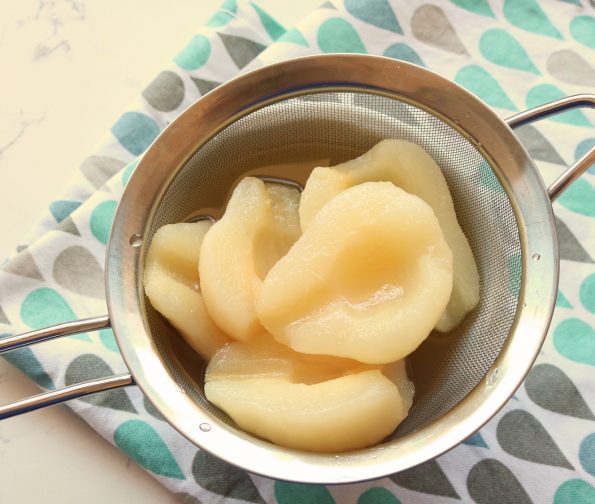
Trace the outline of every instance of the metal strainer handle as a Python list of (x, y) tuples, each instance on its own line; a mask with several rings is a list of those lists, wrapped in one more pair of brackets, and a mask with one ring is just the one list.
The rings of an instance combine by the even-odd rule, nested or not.
[[(0, 420), (60, 403), (98, 392), (120, 387), (134, 385), (134, 381), (129, 373), (117, 375), (87, 381), (77, 384), (35, 395), (0, 407)], [(1, 339), (0, 344), (0, 353), (6, 352), (30, 345), (61, 337), (110, 327), (110, 321), (108, 316), (99, 316), (56, 325)]]
[[(561, 113), (570, 109), (584, 107), (595, 108), (595, 94), (579, 94), (560, 99), (522, 112), (506, 119), (506, 123), (513, 129), (533, 122), (542, 119)], [(548, 193), (549, 197), (552, 202), (575, 180), (595, 162), (595, 147), (593, 147), (572, 165), (552, 183), (548, 189)]]

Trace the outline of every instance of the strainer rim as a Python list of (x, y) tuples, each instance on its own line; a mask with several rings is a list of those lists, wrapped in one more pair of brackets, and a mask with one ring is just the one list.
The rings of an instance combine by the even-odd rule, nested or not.
[[(146, 153), (129, 182), (116, 213), (107, 249), (106, 268), (106, 289), (113, 328), (124, 359), (138, 385), (172, 426), (194, 443), (221, 458), (252, 472), (279, 479), (315, 483), (345, 483), (378, 478), (413, 466), (443, 453), (466, 438), (492, 417), (516, 390), (538, 353), (551, 319), (557, 286), (558, 258), (553, 213), (540, 177), (530, 157), (507, 125), (488, 107), (461, 87), (421, 67), (383, 57), (364, 55), (319, 55), (286, 61), (245, 74), (219, 87), (190, 107), (162, 133)], [(377, 457), (361, 465), (362, 455), (350, 454), (342, 456), (339, 464), (333, 455), (296, 454), (261, 442), (255, 442), (245, 434), (235, 434), (205, 411), (198, 411), (196, 405), (172, 380), (161, 361), (146, 329), (142, 314), (143, 295), (141, 286), (143, 247), (131, 249), (127, 239), (135, 233), (144, 235), (165, 184), (193, 153), (196, 146), (211, 137), (216, 128), (205, 121), (215, 114), (217, 126), (259, 104), (285, 98), (298, 89), (296, 82), (306, 85), (308, 78), (318, 86), (339, 91), (347, 88), (354, 76), (358, 76), (357, 87), (366, 86), (369, 93), (381, 89), (394, 95), (406, 94), (415, 102), (437, 111), (454, 126), (468, 134), (470, 140), (480, 144), (486, 156), (499, 166), (502, 160), (508, 162), (503, 184), (508, 193), (516, 194), (513, 204), (520, 232), (522, 245), (523, 279), (519, 304), (527, 303), (515, 321), (515, 329), (529, 336), (507, 340), (507, 354), (499, 356), (493, 368), (501, 370), (499, 377), (488, 385), (481, 383), (445, 417), (458, 418), (455, 424), (449, 426), (448, 443), (443, 438), (447, 435), (429, 431), (429, 426), (400, 439), (401, 445), (424, 445), (411, 452), (382, 446), (361, 452), (369, 455), (373, 451)], [(439, 104), (450, 93), (455, 93), (457, 103), (467, 105), (469, 116), (454, 114), (451, 108)], [(518, 351), (525, 353), (521, 366), (512, 369), (504, 357)], [(203, 132), (201, 142), (181, 137), (183, 133), (196, 128)], [(468, 411), (472, 395), (474, 404), (484, 397), (491, 400), (490, 405)], [(490, 142), (488, 137), (478, 139), (478, 132), (486, 130), (486, 123), (499, 140)], [(503, 144), (504, 152), (494, 156), (493, 143)], [(531, 261), (530, 254), (538, 250), (542, 261)], [(199, 429), (199, 423), (210, 423), (211, 429), (207, 432)], [(248, 101), (252, 95), (243, 93), (247, 88), (261, 98)], [(529, 275), (533, 278), (541, 278), (541, 282), (529, 281)], [(475, 119), (484, 127), (472, 126)], [(543, 304), (544, 293), (550, 294)], [(522, 184), (515, 179), (522, 175)]]

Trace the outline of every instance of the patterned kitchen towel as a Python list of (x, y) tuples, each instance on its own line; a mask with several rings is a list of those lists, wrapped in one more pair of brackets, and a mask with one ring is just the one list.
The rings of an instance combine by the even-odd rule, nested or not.
[[(0, 333), (12, 334), (62, 321), (105, 313), (103, 266), (106, 242), (117, 201), (140, 156), (162, 128), (197, 98), (238, 73), (294, 56), (328, 52), (350, 52), (379, 54), (423, 65), (469, 89), (503, 116), (570, 94), (595, 91), (595, 9), (589, 0), (544, 1), (530, 0), (436, 0), (410, 2), (403, 0), (350, 0), (327, 2), (288, 31), (254, 3), (226, 0), (222, 8), (142, 93), (142, 98), (120, 117), (99, 149), (83, 162), (77, 180), (55, 201), (25, 242), (29, 245), (4, 265), (0, 275)], [(595, 503), (595, 166), (591, 168), (555, 202), (561, 257), (560, 288), (552, 326), (536, 365), (512, 400), (479, 432), (443, 456), (395, 476), (361, 484), (330, 487), (292, 484), (249, 475), (195, 448), (164, 421), (137, 389), (117, 390), (70, 402), (70, 407), (100, 433), (177, 494), (192, 502), (199, 502), (358, 503), (445, 503), (450, 502)], [(81, 380), (125, 371), (110, 329), (14, 351), (6, 357), (46, 390)], [(572, 111), (517, 131), (548, 184), (571, 162), (595, 144), (595, 114), (591, 111)]]

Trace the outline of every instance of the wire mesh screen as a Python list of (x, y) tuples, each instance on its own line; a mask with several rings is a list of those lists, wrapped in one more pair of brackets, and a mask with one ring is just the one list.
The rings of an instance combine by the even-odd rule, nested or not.
[[(520, 263), (521, 247), (514, 213), (508, 197), (489, 164), (476, 147), (452, 127), (425, 110), (393, 98), (373, 94), (350, 92), (317, 92), (267, 105), (242, 117), (223, 129), (195, 152), (181, 169), (165, 192), (146, 236), (149, 240), (156, 229), (163, 225), (207, 215), (217, 218), (221, 215), (233, 188), (243, 176), (252, 175), (294, 180), (303, 184), (314, 166), (331, 166), (363, 154), (381, 140), (388, 138), (406, 139), (418, 144), (430, 154), (441, 168), (451, 191), (458, 219), (474, 253), (481, 279), (481, 302), (456, 331), (447, 334), (433, 333), (409, 358), (411, 375), (416, 387), (414, 404), (407, 419), (400, 425), (393, 437), (409, 433), (437, 420), (463, 399), (483, 378), (502, 348), (514, 321), (522, 274)], [(175, 379), (186, 392), (220, 418), (227, 418), (205, 400), (203, 392), (204, 365), (175, 332), (147, 303), (148, 325), (157, 346)]]

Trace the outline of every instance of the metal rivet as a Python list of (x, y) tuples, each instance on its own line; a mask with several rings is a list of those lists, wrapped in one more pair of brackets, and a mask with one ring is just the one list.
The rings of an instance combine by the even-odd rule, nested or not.
[(535, 261), (541, 260), (540, 259), (540, 255), (539, 253), (535, 253), (532, 255), (532, 259)]
[(203, 423), (199, 425), (200, 430), (204, 432), (209, 432), (211, 429), (211, 425), (208, 423)]
[(487, 385), (490, 386), (494, 385), (498, 380), (500, 376), (500, 368), (496, 367), (488, 373), (486, 380)]
[(143, 236), (137, 233), (133, 233), (135, 234), (132, 234), (129, 240), (129, 243), (132, 247), (137, 248), (141, 246), (143, 241), (142, 237)]

